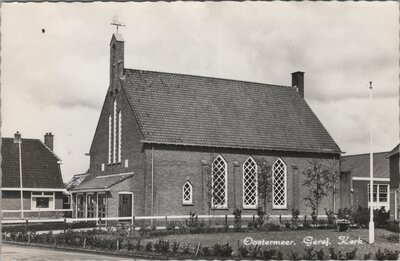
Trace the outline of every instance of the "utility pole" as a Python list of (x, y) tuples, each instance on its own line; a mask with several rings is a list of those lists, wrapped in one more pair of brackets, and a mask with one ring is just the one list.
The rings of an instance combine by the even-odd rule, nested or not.
[(373, 195), (374, 188), (373, 183), (373, 94), (372, 83), (370, 80), (370, 88), (369, 86), (370, 92), (370, 211), (369, 232), (369, 244), (374, 244), (375, 233), (373, 216), (373, 200), (374, 202)]
[(14, 143), (18, 143), (19, 153), (19, 167), (20, 185), (20, 195), (21, 213), (21, 217), (23, 220), (24, 216), (23, 201), (23, 192), (22, 175), (22, 163), (21, 146), (22, 141), (21, 136), (21, 135), (17, 130), (17, 132), (14, 137)]

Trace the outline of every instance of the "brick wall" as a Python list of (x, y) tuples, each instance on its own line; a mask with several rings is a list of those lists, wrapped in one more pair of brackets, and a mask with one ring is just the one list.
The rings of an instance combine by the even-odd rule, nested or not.
[[(368, 187), (369, 181), (359, 180), (353, 180), (352, 183), (353, 191), (352, 196), (353, 194), (353, 199), (352, 204), (353, 208), (358, 208), (359, 205), (364, 208), (368, 208)], [(378, 181), (374, 181), (374, 184), (389, 184), (389, 182)]]
[[(234, 207), (243, 208), (242, 183), (243, 183), (242, 168), (244, 162), (251, 156), (256, 160), (267, 161), (271, 166), (279, 157), (286, 163), (287, 169), (287, 203), (288, 209), (284, 210), (272, 210), (272, 202), (267, 203), (267, 213), (272, 214), (290, 214), (291, 208), (298, 208), (302, 214), (306, 213), (310, 214), (310, 208), (306, 206), (305, 201), (303, 199), (306, 194), (306, 190), (301, 186), (304, 179), (303, 171), (309, 168), (309, 161), (316, 159), (332, 160), (323, 155), (299, 153), (277, 153), (245, 150), (223, 149), (212, 149), (192, 147), (163, 146), (159, 145), (154, 148), (153, 154), (154, 158), (153, 173), (154, 177), (154, 215), (164, 215), (185, 214), (196, 211), (197, 213), (208, 214), (208, 209), (206, 195), (205, 175), (209, 175), (209, 170), (207, 174), (201, 161), (206, 161), (207, 165), (211, 164), (213, 158), (221, 154), (228, 164), (228, 210), (216, 210), (215, 213), (219, 214), (232, 213)], [(145, 215), (151, 215), (151, 146), (146, 146), (145, 150), (148, 159), (146, 167), (146, 204)], [(193, 186), (193, 206), (184, 206), (182, 203), (182, 186), (188, 180)], [(320, 214), (324, 214), (324, 208), (332, 208), (332, 196), (322, 202), (320, 208)], [(244, 213), (255, 213), (255, 210), (245, 210)], [(239, 162), (239, 167), (234, 167), (233, 162)], [(338, 161), (336, 161), (338, 168)]]

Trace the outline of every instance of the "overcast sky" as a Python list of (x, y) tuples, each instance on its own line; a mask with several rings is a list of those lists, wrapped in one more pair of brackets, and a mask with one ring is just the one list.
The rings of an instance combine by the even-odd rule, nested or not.
[(369, 81), (373, 81), (374, 93), (374, 151), (389, 151), (399, 142), (399, 43), (398, 2), (314, 2), (179, 3), (113, 3), (1, 4), (1, 58), (2, 137), (12, 137), (15, 131), (20, 131), (25, 138), (41, 138), (47, 131), (55, 134), (55, 151), (63, 161), (62, 168), (64, 181), (68, 181), (74, 174), (85, 172), (89, 166), (89, 157), (83, 155), (89, 151), (109, 80), (109, 43), (115, 28), (109, 24), (115, 17), (128, 26), (120, 30), (125, 38), (125, 67), (130, 68), (191, 74), (286, 85), (291, 85), (291, 73), (298, 70), (304, 71), (306, 100), (342, 150), (350, 154), (369, 152)]

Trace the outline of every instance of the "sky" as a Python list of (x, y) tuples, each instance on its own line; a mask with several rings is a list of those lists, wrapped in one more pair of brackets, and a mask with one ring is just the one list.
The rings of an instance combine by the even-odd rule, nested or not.
[(369, 152), (370, 122), (369, 81), (373, 81), (373, 135), (375, 152), (390, 151), (399, 141), (399, 12), (398, 3), (394, 1), (386, 2), (278, 2), (234, 2), (118, 3), (3, 3), (1, 7), (1, 137), (11, 137), (19, 130), (24, 138), (42, 139), (46, 132), (54, 133), (54, 151), (63, 160), (61, 167), (65, 183), (75, 174), (86, 172), (89, 167), (89, 157), (84, 155), (89, 151), (108, 85), (109, 81), (109, 43), (116, 28), (110, 24), (114, 19), (127, 25), (119, 29), (125, 40), (125, 67), (129, 68), (199, 75), (283, 85), (291, 85), (291, 72), (305, 71), (305, 98), (314, 112), (346, 155)]

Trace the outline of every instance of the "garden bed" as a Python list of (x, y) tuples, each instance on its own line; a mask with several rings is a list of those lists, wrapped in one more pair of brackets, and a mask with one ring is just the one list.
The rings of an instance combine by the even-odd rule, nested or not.
[[(198, 257), (203, 258), (216, 258), (221, 259), (235, 257), (260, 259), (319, 259), (323, 258), (340, 259), (395, 259), (395, 250), (399, 250), (399, 244), (395, 240), (397, 234), (381, 229), (376, 229), (376, 242), (373, 246), (367, 244), (368, 233), (367, 229), (350, 230), (349, 232), (339, 232), (334, 229), (317, 230), (313, 229), (298, 231), (289, 230), (283, 231), (267, 231), (247, 230), (243, 232), (239, 231), (201, 233), (157, 236), (141, 235), (136, 231), (110, 229), (106, 231), (95, 230), (85, 232), (69, 231), (55, 235), (51, 233), (39, 234), (33, 233), (29, 235), (23, 232), (3, 234), (4, 242), (16, 241), (41, 246), (46, 246), (76, 250), (92, 251), (102, 253), (110, 253), (128, 256), (159, 258), (173, 258), (177, 259)], [(281, 241), (282, 245), (276, 244)]]

